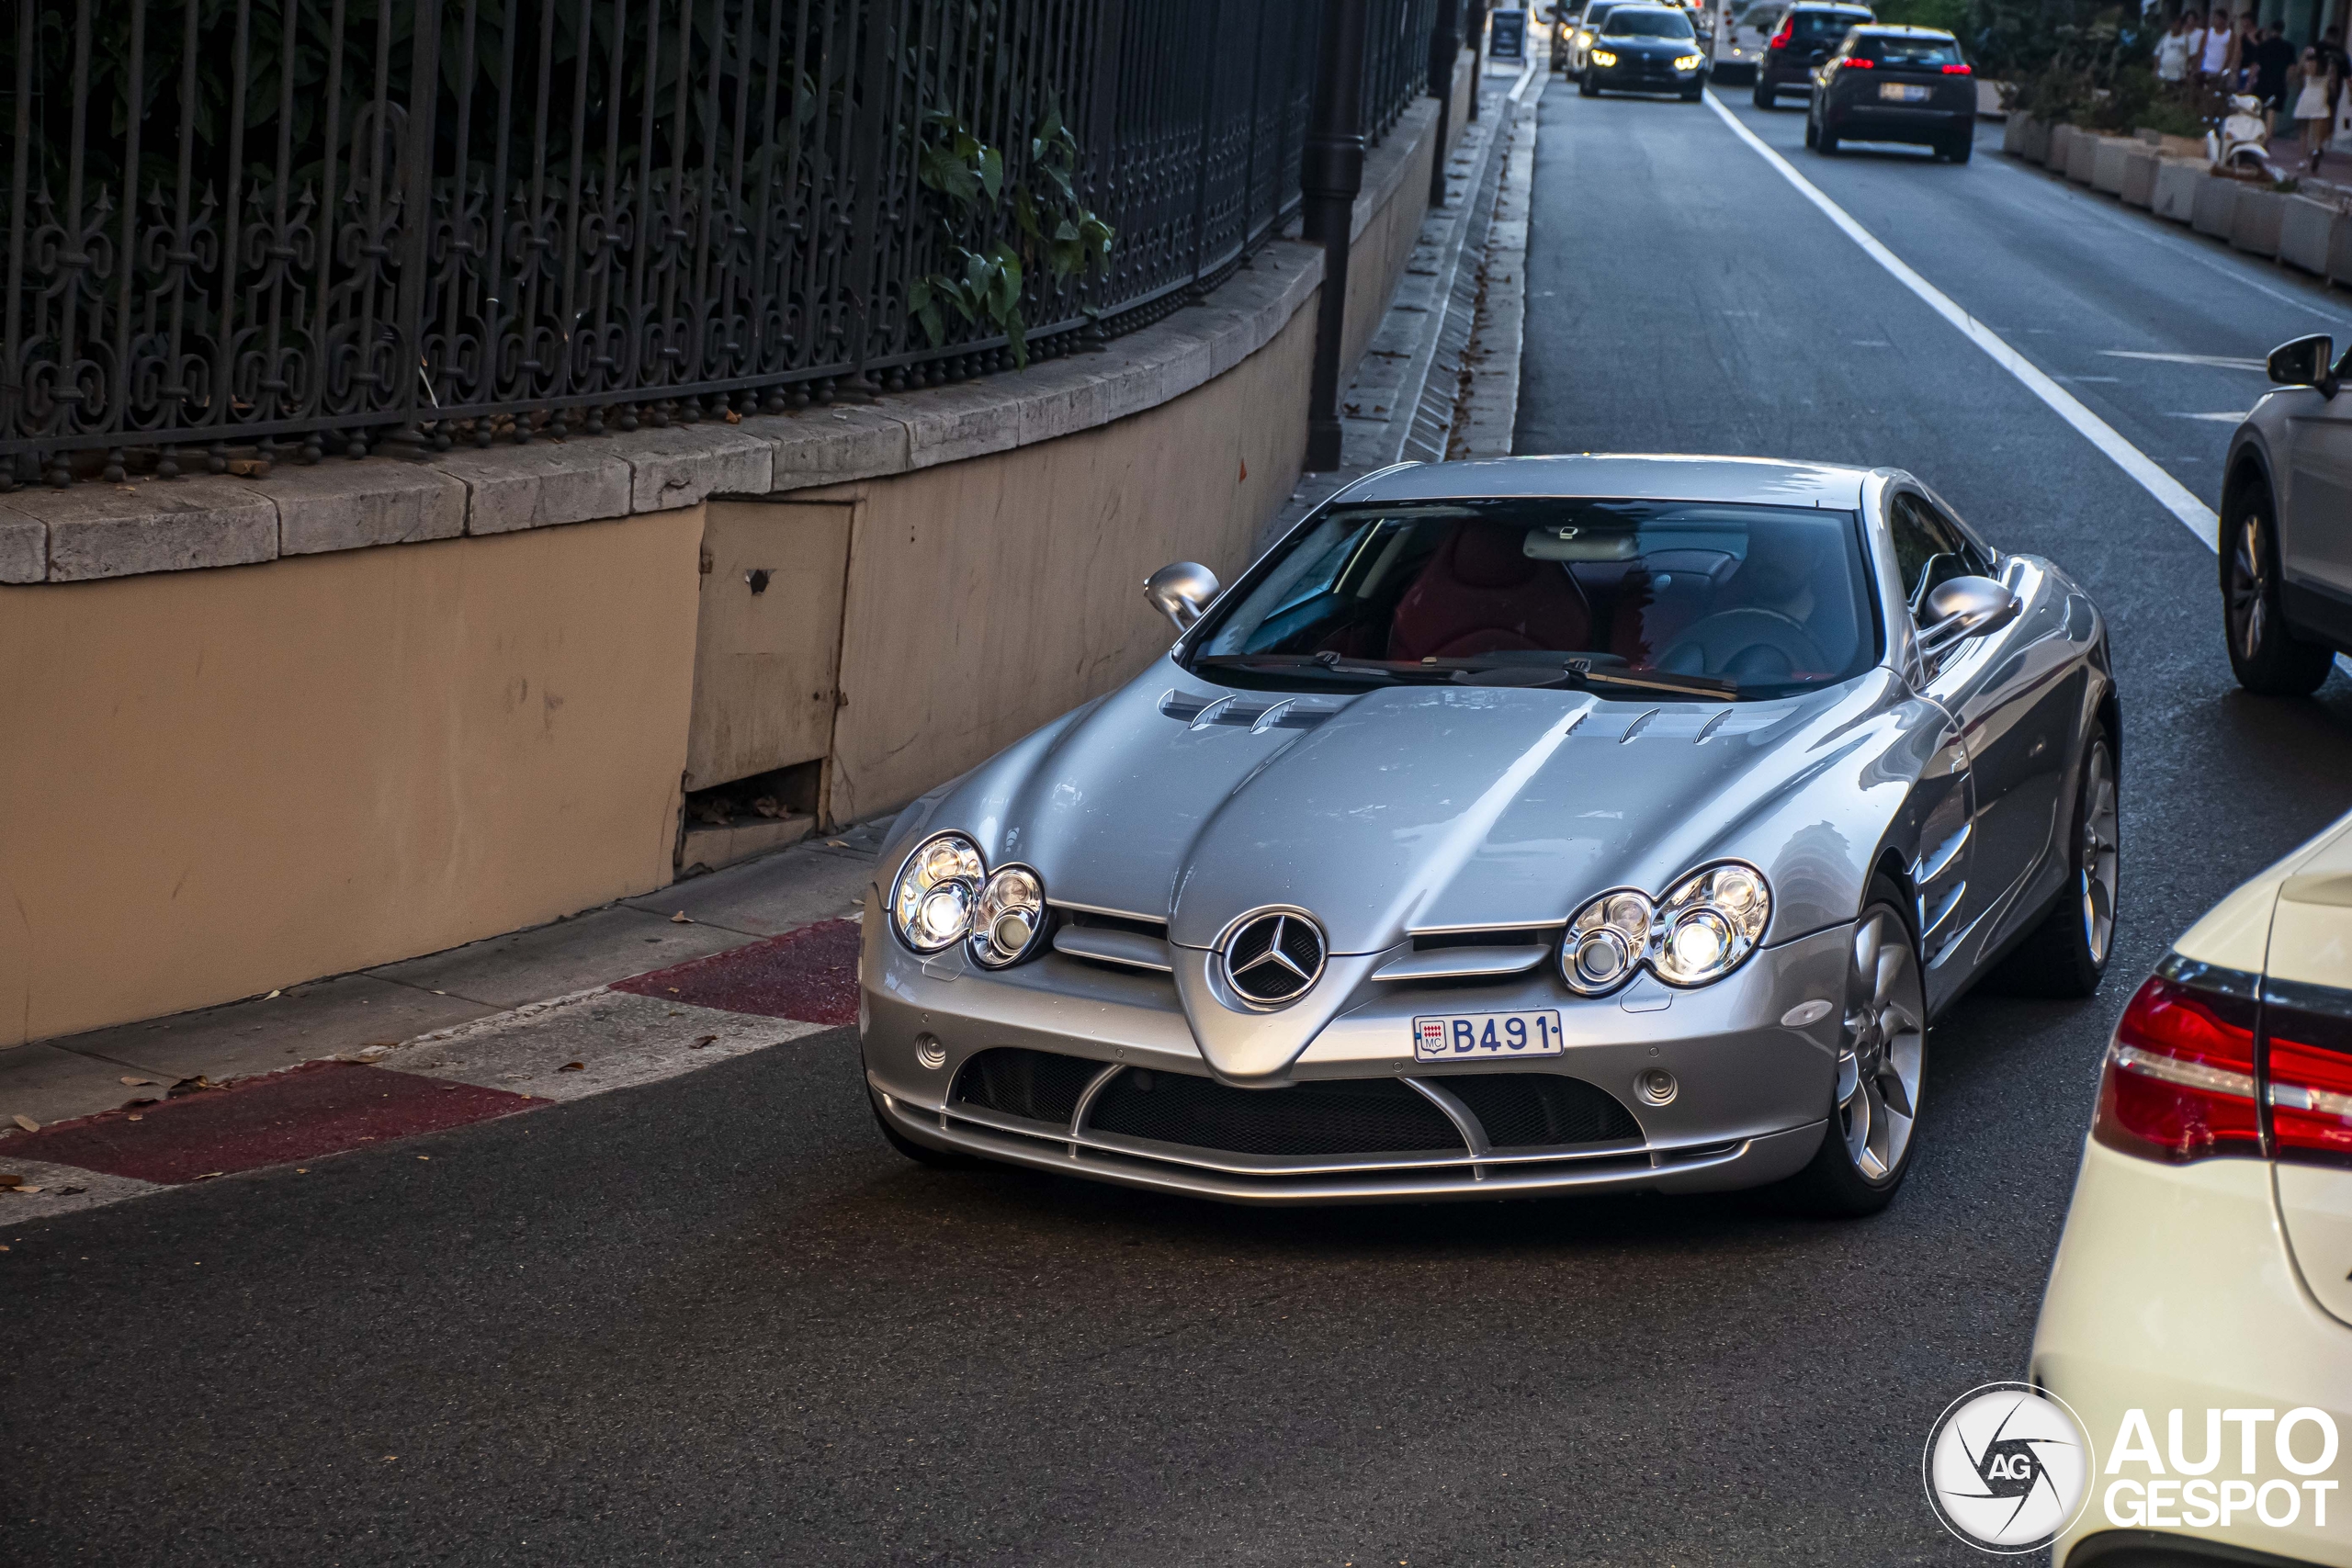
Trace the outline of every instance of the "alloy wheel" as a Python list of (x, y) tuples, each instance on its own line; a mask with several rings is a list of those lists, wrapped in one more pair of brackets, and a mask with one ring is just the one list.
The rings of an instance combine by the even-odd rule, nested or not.
[(2258, 515), (2250, 514), (2241, 523), (2233, 544), (2229, 605), (2231, 628), (2239, 656), (2249, 662), (2258, 658), (2267, 628), (2267, 584)]
[(2094, 964), (2104, 964), (2113, 931), (2118, 883), (2119, 848), (2118, 794), (2107, 747), (2094, 746), (2087, 761), (2081, 828), (2079, 889), (2086, 944)]
[(1902, 1166), (1916, 1121), (1924, 1053), (1924, 998), (1917, 957), (1903, 922), (1891, 909), (1878, 905), (1856, 927), (1851, 952), (1844, 1034), (1837, 1067), (1837, 1111), (1848, 1156), (1857, 1172), (1872, 1184), (1887, 1181)]

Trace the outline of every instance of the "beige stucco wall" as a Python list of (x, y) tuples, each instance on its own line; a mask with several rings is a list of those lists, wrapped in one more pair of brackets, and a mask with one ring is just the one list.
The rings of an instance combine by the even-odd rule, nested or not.
[(1436, 152), (1433, 118), (1430, 133), (1421, 135), (1409, 152), (1395, 188), (1352, 240), (1349, 261), (1348, 293), (1341, 365), (1357, 366), (1379, 326), (1416, 243), (1427, 211), (1431, 160)]
[(1109, 690), (1164, 653), (1174, 633), (1140, 594), (1144, 577), (1174, 558), (1200, 559), (1227, 580), (1247, 564), (1251, 540), (1295, 487), (1303, 457), (1317, 311), (1311, 302), (1250, 360), (1165, 405), (1094, 431), (899, 478), (821, 492), (856, 497), (831, 792), (836, 818), (858, 819), (902, 804), (1080, 703)]
[(701, 507), (612, 522), (280, 559), (262, 565), (0, 591), (0, 1045), (187, 1009), (456, 944), (658, 886), (670, 877), (692, 686)]

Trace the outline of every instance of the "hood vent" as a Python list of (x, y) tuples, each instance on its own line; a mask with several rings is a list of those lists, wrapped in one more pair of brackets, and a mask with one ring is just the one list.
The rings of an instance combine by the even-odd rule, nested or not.
[(1314, 728), (1340, 711), (1340, 705), (1315, 698), (1284, 697), (1272, 700), (1231, 695), (1211, 697), (1170, 689), (1160, 698), (1159, 712), (1196, 730), (1216, 727), (1238, 728), (1261, 734), (1269, 730), (1303, 730)]

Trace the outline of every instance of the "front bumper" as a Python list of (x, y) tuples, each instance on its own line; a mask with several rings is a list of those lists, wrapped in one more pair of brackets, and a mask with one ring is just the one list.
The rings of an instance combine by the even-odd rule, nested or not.
[(1619, 65), (1611, 68), (1589, 63), (1587, 70), (1588, 80), (1595, 88), (1619, 91), (1654, 93), (1683, 93), (1703, 86), (1709, 74), (1704, 67), (1688, 72), (1676, 72), (1669, 66), (1652, 66), (1622, 60)]
[[(2055, 1568), (2087, 1568), (2112, 1553), (2128, 1562), (2132, 1547), (2159, 1543), (2178, 1552), (2219, 1546), (2225, 1551), (2165, 1561), (2302, 1562), (2352, 1568), (2352, 1497), (2343, 1486), (2325, 1495), (2326, 1525), (2315, 1523), (2312, 1494), (2301, 1491), (2294, 1524), (2273, 1527), (2241, 1506), (2231, 1525), (2188, 1523), (2209, 1511), (2196, 1486), (2304, 1481), (2278, 1463), (2273, 1427), (2255, 1427), (2255, 1471), (2245, 1473), (2240, 1426), (2224, 1420), (2218, 1462), (2201, 1476), (2177, 1467), (2170, 1446), (2170, 1412), (2180, 1410), (2183, 1448), (2193, 1463), (2206, 1453), (2207, 1411), (2323, 1409), (2352, 1440), (2352, 1329), (2325, 1313), (2301, 1281), (2279, 1224), (2270, 1165), (2258, 1159), (2218, 1158), (2173, 1167), (2088, 1144), (2038, 1324), (2030, 1362), (2033, 1380), (2068, 1403), (2087, 1427), (2097, 1461), (2087, 1507), (2053, 1548)], [(2112, 1461), (2127, 1410), (2143, 1412), (2164, 1464), (2157, 1521), (2146, 1517), (2153, 1469), (2139, 1460)], [(2320, 1479), (2352, 1480), (2352, 1442)], [(2318, 1438), (2305, 1426), (2298, 1443), (2307, 1460)], [(2284, 1496), (2269, 1497), (2274, 1517), (2285, 1514)]]
[[(1630, 1135), (1578, 1144), (1498, 1143), (1475, 1116), (1452, 1148), (1307, 1154), (1133, 1137), (1091, 1126), (1085, 1101), (1054, 1121), (1006, 1113), (1001, 1105), (977, 1102), (962, 1070), (980, 1052), (1009, 1049), (1080, 1059), (1105, 1081), (1136, 1070), (1213, 1081), (1167, 976), (1109, 968), (1052, 953), (1001, 973), (914, 958), (891, 939), (877, 902), (869, 900), (861, 960), (861, 1031), (867, 1077), (880, 1111), (903, 1136), (932, 1146), (1133, 1186), (1250, 1203), (1333, 1203), (1629, 1190), (1693, 1192), (1761, 1185), (1795, 1173), (1817, 1149), (1834, 1082), (1840, 1007), (1806, 1030), (1778, 1022), (1798, 1001), (1842, 995), (1849, 928), (1836, 928), (1759, 952), (1733, 977), (1700, 991), (1675, 992), (1646, 979), (1617, 996), (1590, 1001), (1567, 992), (1551, 965), (1500, 980), (1424, 987), (1367, 981), (1291, 1067), (1291, 1083), (1431, 1084), (1445, 1100), (1448, 1082), (1487, 1072), (1522, 1080), (1552, 1073), (1613, 1101)], [(1557, 1009), (1569, 1043), (1561, 1057), (1462, 1065), (1416, 1062), (1410, 1042), (1415, 1015)], [(1673, 1074), (1678, 1090), (1666, 1106), (1645, 1100), (1638, 1081), (1655, 1068)], [(1283, 1087), (1214, 1091), (1237, 1096), (1282, 1095)]]

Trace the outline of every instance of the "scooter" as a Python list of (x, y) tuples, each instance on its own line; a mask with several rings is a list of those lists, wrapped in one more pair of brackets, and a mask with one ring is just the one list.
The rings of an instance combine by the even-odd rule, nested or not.
[(2241, 93), (2229, 98), (2230, 112), (2216, 130), (2209, 130), (2205, 139), (2209, 160), (2217, 172), (2245, 176), (2279, 178), (2268, 157), (2268, 129), (2258, 96)]

